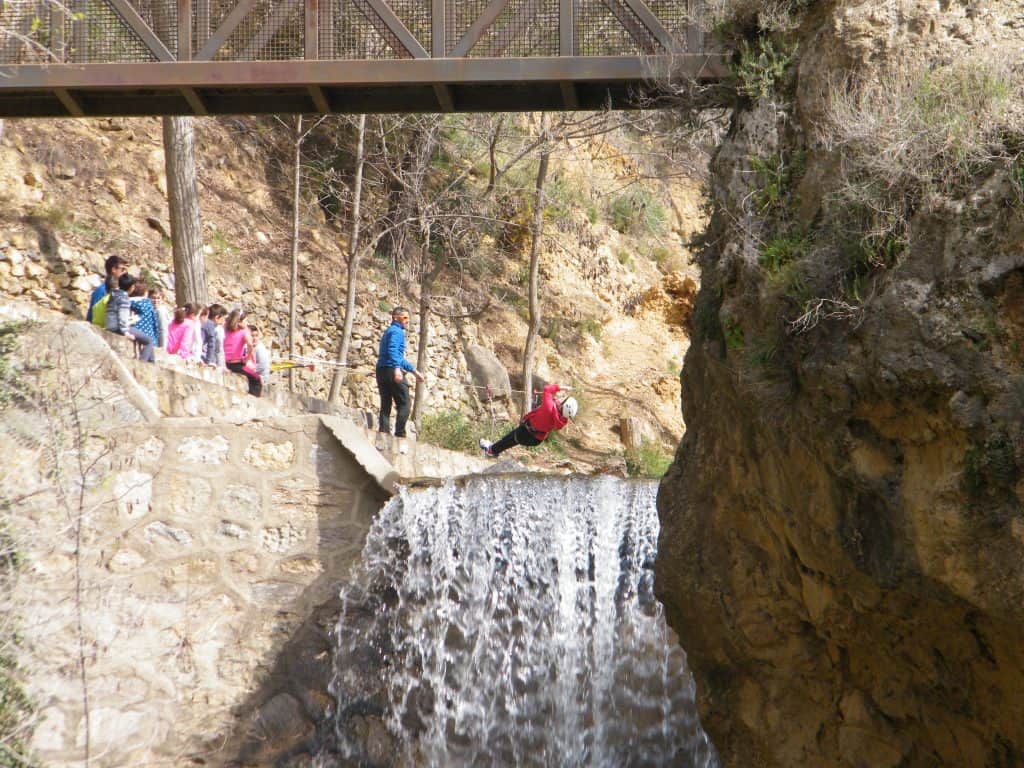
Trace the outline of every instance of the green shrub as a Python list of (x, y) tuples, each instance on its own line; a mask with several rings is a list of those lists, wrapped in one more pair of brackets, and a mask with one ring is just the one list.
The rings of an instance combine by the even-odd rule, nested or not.
[(636, 236), (651, 234), (657, 236), (662, 234), (667, 230), (668, 216), (666, 208), (650, 189), (638, 186), (613, 197), (608, 206), (608, 213), (613, 227), (620, 233)]
[(797, 182), (806, 170), (806, 152), (796, 150), (788, 160), (781, 154), (766, 156), (752, 156), (749, 161), (757, 180), (758, 188), (753, 197), (757, 212), (763, 215), (773, 211), (780, 211), (789, 217), (789, 209), (795, 201), (793, 190)]
[(430, 412), (422, 417), (418, 432), (418, 438), (450, 450), (472, 453), (479, 451), (479, 441), (481, 437), (493, 440), (498, 439), (516, 425), (503, 421), (492, 424), (488, 422), (474, 423), (462, 411), (452, 410)]
[(447, 410), (425, 414), (422, 418), (418, 434), (419, 439), (436, 444), (449, 450), (468, 451), (478, 448), (478, 441), (481, 436), (479, 429), (461, 412), (453, 410)]
[(65, 208), (55, 205), (50, 205), (40, 204), (31, 211), (29, 216), (32, 220), (49, 225), (53, 230), (61, 230), (65, 229), (71, 225), (73, 218), (72, 214)]
[(1011, 165), (1010, 172), (1010, 179), (1016, 193), (1018, 202), (1024, 204), (1024, 153), (1018, 154)]
[(23, 321), (0, 323), (0, 412), (19, 400), (25, 393), (25, 383), (22, 379), (21, 372), (11, 361), (9, 356), (17, 342), (17, 337), (31, 326), (31, 322)]
[(758, 258), (759, 264), (773, 277), (777, 276), (784, 266), (802, 258), (808, 253), (811, 243), (810, 237), (806, 234), (798, 235), (777, 236), (766, 242)]
[(616, 257), (620, 264), (631, 271), (635, 270), (635, 263), (630, 253), (624, 249), (619, 249), (616, 254)]
[(676, 250), (664, 245), (658, 244), (651, 249), (650, 256), (651, 260), (655, 262), (659, 269), (663, 271), (670, 267), (674, 258), (677, 254)]
[[(0, 768), (28, 768), (30, 764), (20, 757), (26, 754), (27, 746), (23, 738), (27, 735), (27, 725), (32, 713), (32, 704), (18, 681), (15, 661), (10, 652), (17, 646), (19, 639), (10, 621), (5, 621), (0, 629)], [(9, 592), (15, 574), (22, 564), (15, 542), (5, 527), (0, 523), (0, 592)], [(0, 500), (0, 508), (6, 513), (9, 507), (7, 500)]]
[(727, 349), (734, 350), (741, 349), (744, 345), (744, 331), (741, 324), (738, 319), (730, 317), (726, 322), (723, 328), (724, 338)]
[(583, 318), (577, 324), (577, 329), (580, 334), (586, 336), (590, 336), (600, 342), (603, 332), (603, 325), (599, 319), (595, 318)]
[(628, 473), (632, 476), (659, 478), (663, 476), (671, 465), (673, 460), (672, 455), (662, 450), (659, 445), (644, 441), (638, 449), (627, 451), (625, 456)]
[(741, 40), (738, 55), (733, 71), (738, 91), (753, 100), (770, 97), (777, 89), (778, 83), (783, 79), (793, 62), (793, 52), (767, 37), (760, 37), (753, 42)]

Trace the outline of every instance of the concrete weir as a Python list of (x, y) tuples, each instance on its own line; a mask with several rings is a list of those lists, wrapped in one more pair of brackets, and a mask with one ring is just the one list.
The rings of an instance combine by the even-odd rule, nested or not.
[[(0, 417), (0, 437), (6, 446), (0, 484), (13, 503), (6, 523), (25, 566), (12, 590), (2, 597), (4, 615), (20, 616), (20, 668), (38, 717), (30, 743), (33, 756), (46, 766), (227, 764), (236, 758), (238, 734), (266, 739), (278, 725), (300, 742), (312, 735), (331, 701), (324, 690), (330, 677), (326, 629), (336, 619), (337, 597), (375, 517), (401, 477), (471, 471), (483, 463), (428, 446), (410, 446), (389, 461), (391, 445), (341, 415), (299, 414), (267, 403), (248, 414), (244, 395), (181, 370), (169, 370), (113, 355), (101, 334), (85, 324), (55, 318), (24, 330), (12, 357), (19, 362), (26, 397)], [(196, 416), (170, 415), (187, 402)], [(231, 418), (215, 415), (224, 405)]]

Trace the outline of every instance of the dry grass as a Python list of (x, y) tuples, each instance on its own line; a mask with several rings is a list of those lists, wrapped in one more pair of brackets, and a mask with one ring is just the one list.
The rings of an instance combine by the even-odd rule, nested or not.
[(1010, 154), (1007, 137), (1024, 135), (1024, 115), (1019, 107), (1024, 96), (1022, 72), (1010, 64), (979, 56), (932, 69), (906, 65), (872, 80), (832, 84), (829, 113), (817, 136), (825, 148), (840, 155), (843, 183), (838, 194), (848, 201), (899, 211), (898, 199), (930, 193), (957, 196), (981, 174)]

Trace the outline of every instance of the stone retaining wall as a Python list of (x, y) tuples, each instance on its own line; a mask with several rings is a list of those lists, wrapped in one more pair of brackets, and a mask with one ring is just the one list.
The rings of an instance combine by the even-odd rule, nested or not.
[[(26, 568), (11, 595), (0, 596), (0, 613), (20, 617), (22, 642), (19, 661), (38, 719), (31, 742), (33, 759), (46, 766), (92, 766), (228, 764), (237, 759), (237, 734), (248, 733), (257, 745), (271, 737), (275, 722), (285, 730), (273, 742), (291, 750), (309, 750), (329, 705), (329, 629), (337, 615), (336, 594), (360, 553), (367, 531), (399, 474), (374, 445), (377, 436), (344, 417), (299, 416), (275, 413), (273, 404), (175, 370), (114, 356), (96, 331), (84, 323), (58, 320), (25, 330), (12, 357), (25, 386), (26, 401), (2, 414), (0, 437), (6, 447), (0, 485), (12, 508), (7, 522)], [(484, 462), (408, 441), (390, 441), (379, 435), (413, 476), (479, 468)], [(166, 417), (160, 411), (187, 412), (191, 396), (206, 415), (222, 397), (228, 417)]]

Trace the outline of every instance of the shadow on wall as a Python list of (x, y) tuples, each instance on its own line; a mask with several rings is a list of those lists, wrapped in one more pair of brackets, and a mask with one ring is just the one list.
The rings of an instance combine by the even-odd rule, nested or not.
[[(237, 726), (224, 743), (207, 745), (209, 753), (201, 757), (211, 763), (234, 766), (306, 765), (315, 754), (333, 751), (335, 702), (328, 690), (333, 670), (333, 642), (330, 635), (342, 608), (339, 594), (351, 568), (359, 558), (363, 541), (376, 515), (390, 497), (357, 463), (325, 426), (318, 426), (315, 499), (297, 500), (315, 504), (319, 533), (318, 557), (306, 567), (321, 568), (321, 575), (277, 613), (280, 623), (293, 626), (292, 618), (302, 621), (288, 636), (282, 636), (258, 668), (264, 671), (254, 691), (235, 709)], [(353, 532), (359, 528), (359, 551), (352, 551)], [(357, 486), (349, 482), (361, 474), (364, 480)], [(387, 736), (381, 724), (379, 733)]]

